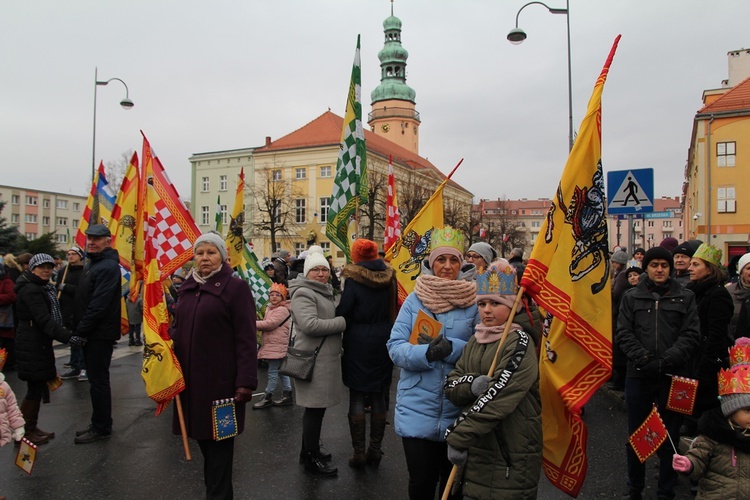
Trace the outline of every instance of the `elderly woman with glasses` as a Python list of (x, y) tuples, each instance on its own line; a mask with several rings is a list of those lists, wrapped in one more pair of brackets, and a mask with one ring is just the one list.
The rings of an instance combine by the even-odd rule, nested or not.
[(342, 341), (342, 333), (346, 328), (346, 320), (342, 317), (337, 317), (332, 286), (329, 284), (330, 268), (321, 247), (314, 245), (308, 250), (302, 274), (289, 281), (289, 294), (291, 298), (291, 309), (295, 336), (294, 347), (303, 350), (312, 351), (319, 348), (311, 381), (295, 380), (296, 404), (304, 408), (302, 427), (302, 448), (300, 459), (305, 465), (305, 470), (314, 475), (334, 477), (338, 469), (326, 463), (331, 460), (331, 456), (320, 452), (320, 436), (325, 409), (339, 404), (342, 387), (341, 357)]

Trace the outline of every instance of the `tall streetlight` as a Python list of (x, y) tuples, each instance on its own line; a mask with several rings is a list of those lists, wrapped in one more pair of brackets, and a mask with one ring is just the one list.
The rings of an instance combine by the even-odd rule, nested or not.
[(527, 37), (526, 33), (518, 27), (518, 22), (519, 16), (522, 10), (529, 5), (538, 4), (544, 6), (551, 14), (562, 14), (566, 15), (567, 25), (567, 51), (568, 73), (568, 96), (569, 118), (569, 150), (572, 150), (573, 144), (573, 124), (572, 101), (571, 57), (570, 33), (569, 12), (569, 0), (566, 0), (566, 8), (551, 8), (542, 2), (536, 1), (530, 2), (522, 6), (517, 13), (516, 18), (515, 28), (508, 33), (507, 38), (512, 44), (517, 45), (523, 42)]
[(96, 116), (97, 90), (98, 86), (105, 86), (112, 81), (119, 81), (126, 89), (126, 96), (119, 102), (123, 109), (130, 110), (134, 105), (133, 101), (129, 99), (129, 89), (123, 80), (119, 78), (111, 78), (105, 81), (98, 81), (98, 68), (95, 68), (94, 108), (93, 117), (92, 150), (92, 167), (91, 165), (92, 183), (94, 179), (96, 171), (96, 155), (95, 151), (96, 145)]

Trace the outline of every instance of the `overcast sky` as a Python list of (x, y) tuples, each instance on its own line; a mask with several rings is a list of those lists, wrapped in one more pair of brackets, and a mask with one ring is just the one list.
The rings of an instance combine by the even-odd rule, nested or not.
[[(276, 139), (304, 125), (328, 109), (343, 116), (357, 34), (362, 36), (363, 109), (370, 111), (370, 94), (380, 81), (378, 53), (384, 43), (382, 21), (391, 14), (389, 0), (168, 0), (29, 0), (4, 3), (0, 10), (0, 130), (2, 173), (0, 184), (84, 194), (90, 181), (95, 66), (101, 80), (118, 77), (127, 83), (135, 108), (126, 112), (118, 105), (126, 90), (117, 82), (98, 88), (96, 144), (97, 161), (115, 162), (129, 149), (140, 153), (142, 128), (183, 197), (190, 196), (190, 157), (193, 153), (261, 146), (266, 135)], [(416, 92), (417, 110), (421, 113), (420, 153), (446, 173), (462, 158), (466, 159), (453, 178), (479, 198), (552, 197), (568, 154), (566, 16), (551, 14), (539, 4), (524, 8), (518, 24), (529, 34), (524, 44), (513, 46), (505, 39), (524, 0), (396, 0), (393, 13), (403, 21), (402, 43), (408, 51), (407, 82)], [(743, 0), (570, 0), (570, 16), (574, 126), (577, 130), (596, 79), (617, 33), (623, 35), (603, 92), (603, 162), (605, 171), (654, 167), (656, 196), (680, 194), (693, 120), (705, 89), (718, 88), (727, 75), (727, 51), (750, 47), (750, 2)], [(564, 0), (548, 0), (550, 7), (565, 7)]]

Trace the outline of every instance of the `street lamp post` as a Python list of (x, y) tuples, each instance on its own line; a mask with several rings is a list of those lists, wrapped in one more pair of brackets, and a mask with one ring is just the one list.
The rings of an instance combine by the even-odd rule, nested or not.
[(133, 101), (129, 99), (129, 90), (126, 83), (121, 78), (111, 78), (105, 81), (98, 81), (98, 68), (95, 68), (94, 106), (93, 115), (92, 149), (92, 165), (91, 167), (92, 183), (94, 179), (96, 171), (96, 155), (95, 151), (96, 145), (96, 116), (97, 90), (98, 86), (105, 86), (112, 81), (119, 81), (126, 89), (126, 96), (119, 102), (123, 109), (130, 110), (134, 105)]
[(530, 2), (522, 6), (518, 11), (516, 17), (515, 28), (508, 33), (507, 38), (512, 44), (517, 45), (523, 42), (527, 37), (526, 33), (518, 27), (518, 22), (519, 16), (522, 10), (529, 5), (538, 4), (544, 6), (551, 14), (562, 14), (566, 15), (567, 25), (567, 53), (568, 75), (568, 101), (569, 115), (568, 119), (569, 123), (569, 150), (572, 150), (574, 140), (573, 135), (572, 89), (571, 66), (570, 24), (569, 21), (569, 0), (566, 0), (566, 8), (551, 8), (542, 2), (536, 1)]

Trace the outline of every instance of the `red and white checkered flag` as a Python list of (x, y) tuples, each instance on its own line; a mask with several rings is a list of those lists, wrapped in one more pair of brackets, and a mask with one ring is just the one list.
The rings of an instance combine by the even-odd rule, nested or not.
[(400, 238), (401, 234), (400, 214), (398, 208), (395, 180), (395, 177), (393, 172), (392, 157), (389, 157), (389, 164), (388, 187), (386, 207), (386, 220), (384, 242), (384, 251), (386, 251)]

